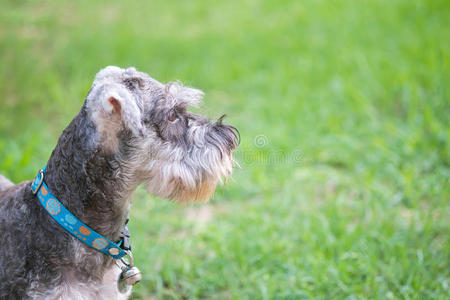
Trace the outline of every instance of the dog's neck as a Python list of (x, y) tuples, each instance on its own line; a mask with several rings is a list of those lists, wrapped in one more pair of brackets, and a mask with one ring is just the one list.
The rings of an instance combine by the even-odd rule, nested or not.
[(45, 177), (45, 181), (51, 191), (63, 205), (83, 222), (104, 236), (114, 241), (118, 239), (123, 228), (129, 209), (131, 195), (137, 186), (132, 179), (121, 176), (122, 172), (121, 165), (116, 155), (104, 153), (95, 139), (95, 124), (91, 121), (83, 107), (81, 111), (63, 132), (48, 162)]

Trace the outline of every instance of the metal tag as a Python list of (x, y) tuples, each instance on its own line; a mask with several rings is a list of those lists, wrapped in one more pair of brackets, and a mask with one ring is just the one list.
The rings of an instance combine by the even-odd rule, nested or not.
[(124, 293), (128, 292), (131, 287), (136, 284), (142, 279), (142, 275), (140, 271), (137, 267), (127, 267), (122, 270), (122, 271), (119, 277), (118, 284), (119, 292)]
[(125, 260), (126, 259), (121, 259), (121, 261), (123, 265), (121, 266), (118, 265), (122, 271), (119, 276), (118, 281), (118, 288), (121, 293), (128, 293), (132, 286), (136, 284), (142, 279), (142, 275), (140, 271), (137, 267), (134, 267), (134, 261), (130, 251), (128, 253), (129, 261)]

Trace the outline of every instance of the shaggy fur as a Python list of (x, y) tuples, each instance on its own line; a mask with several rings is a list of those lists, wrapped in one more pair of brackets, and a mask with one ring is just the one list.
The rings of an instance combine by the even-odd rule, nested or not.
[[(110, 240), (117, 241), (129, 210), (131, 195), (139, 184), (145, 183), (150, 194), (180, 201), (200, 201), (209, 199), (220, 179), (231, 175), (233, 159), (231, 151), (237, 146), (238, 130), (219, 121), (211, 122), (201, 116), (188, 112), (186, 107), (199, 104), (203, 95), (201, 91), (183, 86), (178, 83), (163, 84), (132, 68), (107, 67), (99, 72), (80, 112), (63, 132), (47, 164), (45, 181), (53, 194), (79, 219)], [(117, 279), (120, 271), (111, 257), (93, 250), (70, 235), (51, 218), (32, 193), (29, 181), (15, 185), (0, 175), (0, 299), (124, 299), (128, 296), (117, 291)]]

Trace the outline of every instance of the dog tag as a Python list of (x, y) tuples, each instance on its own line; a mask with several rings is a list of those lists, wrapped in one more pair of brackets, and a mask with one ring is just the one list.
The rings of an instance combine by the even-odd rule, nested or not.
[(134, 260), (131, 251), (127, 251), (128, 259), (124, 257), (120, 259), (119, 263), (116, 262), (117, 266), (121, 269), (121, 272), (118, 279), (118, 288), (121, 293), (125, 293), (129, 292), (132, 286), (136, 284), (142, 279), (142, 275), (140, 271), (137, 267), (134, 267)]
[(118, 288), (121, 293), (125, 293), (128, 292), (131, 287), (132, 286), (136, 284), (142, 279), (142, 275), (139, 269), (136, 267), (126, 266), (128, 267), (123, 268), (118, 281)]

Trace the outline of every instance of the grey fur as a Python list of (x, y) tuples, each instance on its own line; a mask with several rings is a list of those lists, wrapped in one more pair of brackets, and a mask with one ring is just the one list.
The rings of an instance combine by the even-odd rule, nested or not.
[(0, 192), (3, 189), (5, 189), (11, 186), (13, 186), (13, 183), (9, 180), (0, 174)]
[[(84, 104), (78, 114), (63, 132), (47, 164), (45, 180), (51, 191), (74, 215), (98, 232), (112, 240), (118, 240), (130, 203), (131, 195), (139, 184), (145, 183), (149, 192), (155, 195), (180, 201), (197, 201), (206, 200), (214, 190), (217, 183), (231, 174), (233, 160), (231, 151), (237, 146), (238, 130), (219, 121), (211, 122), (202, 116), (188, 112), (186, 107), (199, 104), (203, 95), (201, 91), (183, 86), (178, 83), (163, 84), (132, 68), (107, 67), (98, 73)], [(78, 299), (125, 298), (115, 290), (117, 270), (113, 259), (86, 246), (67, 233), (48, 215), (31, 191), (29, 181), (15, 185), (0, 175), (0, 299), (32, 299), (71, 298)]]

